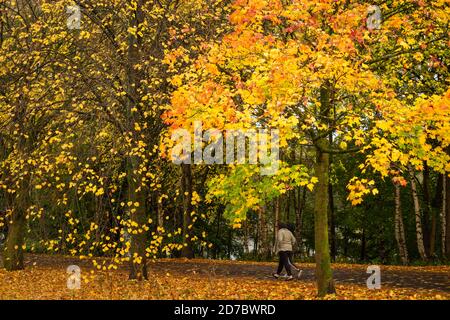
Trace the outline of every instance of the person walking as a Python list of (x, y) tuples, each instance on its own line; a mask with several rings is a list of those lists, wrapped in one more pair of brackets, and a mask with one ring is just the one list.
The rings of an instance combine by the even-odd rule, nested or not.
[(292, 232), (288, 229), (288, 225), (284, 223), (280, 222), (278, 226), (278, 230), (274, 248), (275, 253), (279, 254), (279, 263), (277, 272), (272, 275), (277, 279), (281, 277), (281, 273), (284, 267), (285, 271), (286, 269), (287, 276), (286, 280), (289, 281), (293, 279), (291, 268), (292, 254), (293, 248), (296, 242), (296, 240)]

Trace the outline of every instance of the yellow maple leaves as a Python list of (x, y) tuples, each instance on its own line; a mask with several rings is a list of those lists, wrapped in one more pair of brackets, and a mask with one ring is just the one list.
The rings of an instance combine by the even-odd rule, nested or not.
[(365, 179), (359, 179), (356, 177), (351, 179), (347, 187), (348, 191), (349, 189), (349, 194), (347, 198), (351, 203), (354, 206), (361, 204), (364, 196), (370, 194), (374, 195), (378, 195), (379, 191), (374, 186), (376, 181)]

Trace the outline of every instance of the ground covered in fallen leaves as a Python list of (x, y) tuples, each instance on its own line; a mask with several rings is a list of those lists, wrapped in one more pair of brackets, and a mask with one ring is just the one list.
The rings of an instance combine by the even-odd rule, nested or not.
[[(126, 269), (103, 272), (93, 271), (92, 265), (88, 262), (66, 257), (41, 255), (26, 255), (26, 270), (9, 273), (0, 268), (0, 299), (213, 299), (275, 299), (291, 300), (296, 299), (317, 299), (314, 278), (314, 264), (298, 264), (303, 271), (300, 279), (288, 282), (271, 278), (271, 274), (276, 267), (276, 263), (265, 263), (207, 260), (164, 259), (149, 264), (149, 280), (144, 282), (128, 281)], [(428, 267), (411, 267), (381, 266), (382, 289), (378, 290), (367, 290), (366, 280), (369, 276), (366, 272), (367, 265), (333, 264), (337, 293), (326, 297), (326, 299), (435, 299), (450, 300), (450, 266)], [(79, 265), (82, 271), (82, 284), (80, 290), (68, 290), (67, 285), (67, 277), (66, 270), (69, 265)]]

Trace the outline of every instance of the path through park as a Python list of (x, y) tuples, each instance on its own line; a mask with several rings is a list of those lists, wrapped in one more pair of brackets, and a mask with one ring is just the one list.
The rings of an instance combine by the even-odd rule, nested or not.
[[(299, 264), (303, 271), (300, 279), (290, 282), (274, 279), (270, 276), (276, 267), (276, 263), (268, 263), (207, 260), (163, 259), (149, 264), (150, 278), (148, 282), (140, 283), (127, 281), (127, 273), (125, 268), (107, 271), (94, 271), (91, 262), (68, 257), (41, 255), (27, 255), (26, 260), (26, 270), (12, 273), (0, 269), (0, 298), (67, 299), (75, 298), (88, 299), (231, 299), (315, 299), (314, 264)], [(334, 276), (338, 294), (329, 298), (350, 299), (450, 299), (450, 266), (411, 267), (381, 266), (382, 290), (367, 290), (366, 281), (369, 276), (366, 272), (368, 265), (333, 264)], [(83, 290), (72, 292), (66, 288), (67, 279), (66, 268), (71, 265), (79, 265), (83, 275)]]

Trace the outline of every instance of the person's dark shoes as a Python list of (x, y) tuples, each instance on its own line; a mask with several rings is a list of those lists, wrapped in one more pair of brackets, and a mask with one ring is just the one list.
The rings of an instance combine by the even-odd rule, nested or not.
[(280, 277), (280, 275), (276, 273), (274, 273), (272, 274), (274, 278), (279, 279)]

